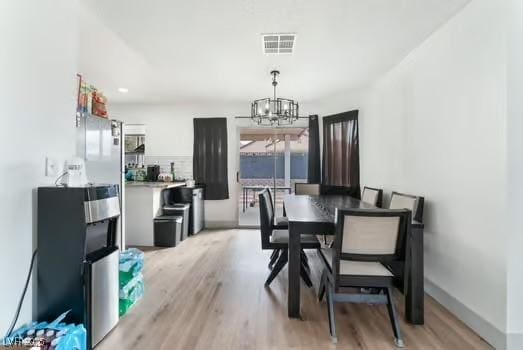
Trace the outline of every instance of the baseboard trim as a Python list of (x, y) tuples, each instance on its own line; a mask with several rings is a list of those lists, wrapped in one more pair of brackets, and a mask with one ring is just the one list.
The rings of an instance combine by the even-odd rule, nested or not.
[[(473, 330), (487, 342), (498, 350), (503, 350), (520, 349), (522, 348), (510, 347), (507, 346), (507, 334), (503, 332), (454, 297), (429, 280), (425, 278), (425, 292), (431, 296), (451, 312), (458, 318)], [(523, 341), (523, 335), (521, 338), (517, 337), (514, 338), (514, 342)]]
[(238, 225), (236, 221), (209, 221), (205, 222), (205, 228), (208, 229), (233, 229), (238, 228)]

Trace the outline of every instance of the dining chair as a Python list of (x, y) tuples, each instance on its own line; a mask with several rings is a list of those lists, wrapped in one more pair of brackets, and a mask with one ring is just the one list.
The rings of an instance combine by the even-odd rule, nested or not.
[(319, 184), (305, 183), (295, 183), (295, 195), (320, 195), (321, 191), (321, 185)]
[[(392, 294), (394, 275), (386, 266), (387, 262), (405, 260), (405, 243), (410, 229), (411, 213), (408, 209), (388, 210), (353, 209), (351, 210), (338, 210), (336, 218), (336, 229), (333, 247), (320, 249), (319, 254), (324, 265), (318, 296), (320, 302), (326, 292), (327, 297), (329, 324), (331, 338), (336, 344), (337, 338), (334, 308), (334, 304), (344, 302), (374, 304), (386, 304), (395, 339), (395, 344), (402, 348), (404, 344), (396, 313)], [(363, 288), (373, 288), (385, 293), (363, 294), (358, 292), (351, 293), (345, 288), (354, 288), (357, 292)]]
[(349, 196), (360, 199), (361, 194), (361, 190), (359, 185), (355, 186), (342, 186), (330, 185), (322, 184), (321, 187), (321, 194), (324, 195), (336, 195)]
[[(318, 195), (322, 194), (322, 185), (320, 184), (302, 183), (295, 183), (295, 195)], [(317, 235), (318, 240), (319, 239), (323, 239), (323, 242), (325, 246), (329, 245), (329, 238), (325, 235)]]
[[(289, 235), (289, 231), (280, 229), (276, 231), (271, 223), (271, 214), (270, 212), (267, 193), (263, 190), (259, 195), (261, 244), (262, 250), (273, 250), (278, 249), (280, 253), (275, 264), (266, 281), (264, 286), (269, 286), (272, 281), (288, 262)], [(308, 287), (312, 287), (312, 282), (310, 278), (310, 269), (303, 249), (319, 249), (321, 245), (314, 235), (301, 235), (300, 237), (302, 250), (301, 259), (300, 275)]]
[(261, 192), (266, 191), (267, 199), (271, 213), (271, 222), (273, 222), (274, 229), (287, 229), (288, 227), (288, 218), (284, 216), (282, 217), (277, 217), (276, 214), (273, 199), (272, 194), (269, 188), (266, 188)]
[(381, 208), (382, 206), (383, 190), (381, 189), (364, 186), (363, 192), (362, 193), (361, 200), (364, 202), (375, 206)]
[[(266, 188), (260, 192), (264, 195), (268, 208), (270, 221), (272, 224), (272, 229), (275, 230), (288, 229), (288, 221), (287, 217), (276, 217), (275, 212), (272, 195), (269, 188)], [(281, 249), (275, 248), (270, 257), (268, 268), (272, 269), (279, 256), (281, 253)]]
[[(322, 191), (322, 187), (321, 184), (309, 183), (295, 183), (295, 195), (320, 195)], [(322, 237), (323, 239), (324, 244), (327, 245), (328, 243), (328, 239), (326, 235), (317, 235), (318, 238)]]
[(413, 220), (423, 223), (424, 199), (424, 197), (407, 194), (396, 192), (393, 191), (391, 195), (391, 201), (390, 199), (389, 209), (408, 209), (412, 211), (412, 216)]

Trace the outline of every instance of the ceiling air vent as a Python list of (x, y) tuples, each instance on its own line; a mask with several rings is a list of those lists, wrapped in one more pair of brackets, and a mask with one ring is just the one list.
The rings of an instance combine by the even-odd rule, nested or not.
[(262, 34), (263, 53), (275, 55), (280, 54), (289, 54), (293, 53), (296, 39), (296, 35), (291, 33), (284, 34)]

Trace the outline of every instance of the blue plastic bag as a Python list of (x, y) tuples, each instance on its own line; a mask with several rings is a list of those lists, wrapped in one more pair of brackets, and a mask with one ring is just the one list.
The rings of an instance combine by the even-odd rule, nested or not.
[(25, 325), (14, 331), (8, 339), (4, 339), (0, 344), (8, 346), (10, 345), (21, 344), (27, 332), (32, 329), (36, 330), (47, 329), (53, 330), (57, 333), (61, 331), (64, 333), (55, 349), (58, 350), (87, 350), (87, 336), (85, 327), (81, 324), (77, 325), (73, 324), (66, 324), (62, 322), (69, 312), (69, 310), (58, 317), (57, 319), (50, 323), (44, 322), (33, 322)]
[(119, 283), (121, 288), (128, 284), (133, 278), (142, 272), (144, 264), (144, 253), (136, 248), (131, 248), (127, 250), (120, 253), (119, 268)]

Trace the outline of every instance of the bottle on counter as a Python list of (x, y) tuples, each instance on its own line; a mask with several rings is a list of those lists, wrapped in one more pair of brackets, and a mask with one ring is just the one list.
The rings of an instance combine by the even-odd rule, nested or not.
[(175, 181), (176, 178), (175, 175), (174, 162), (172, 162), (170, 163), (171, 169), (172, 181)]

